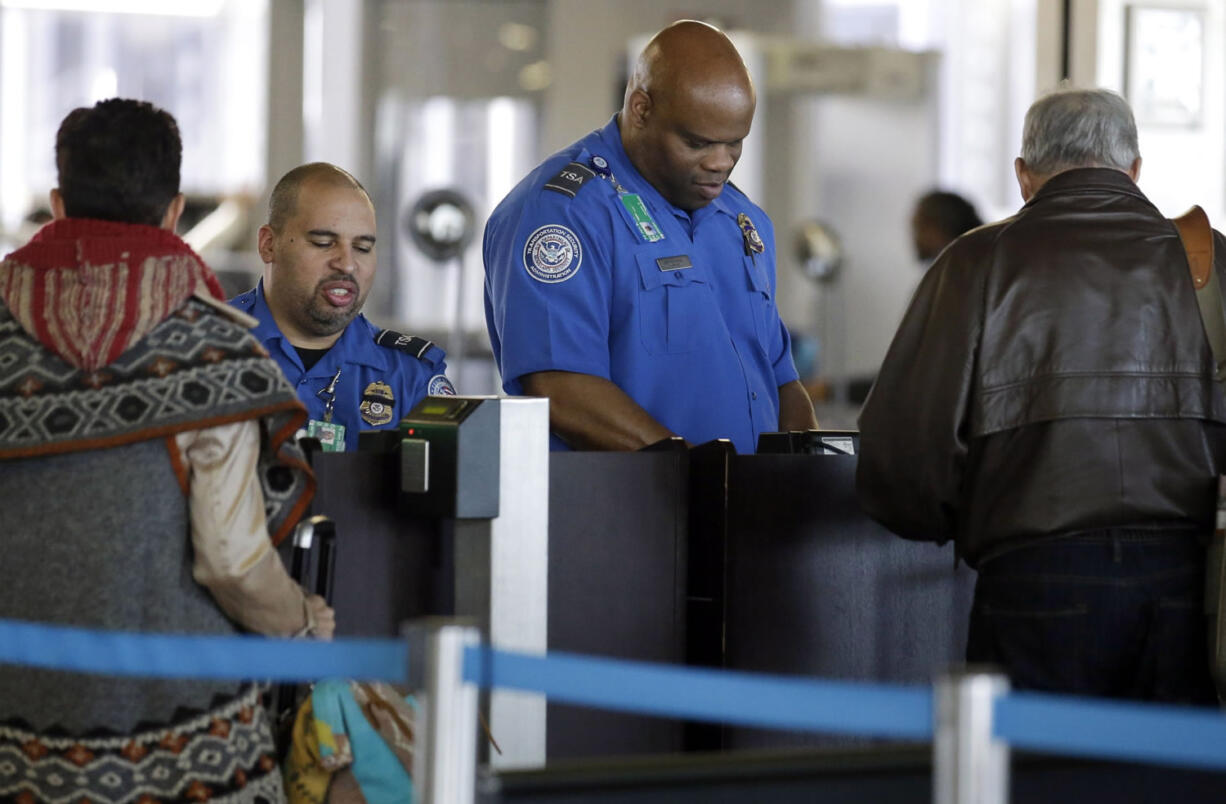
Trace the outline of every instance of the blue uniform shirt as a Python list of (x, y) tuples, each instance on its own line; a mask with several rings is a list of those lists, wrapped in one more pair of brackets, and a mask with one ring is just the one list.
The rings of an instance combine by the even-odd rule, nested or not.
[[(446, 377), (443, 350), (420, 339), (409, 339), (393, 333), (383, 339), (387, 345), (376, 343), (380, 331), (360, 313), (345, 329), (338, 340), (310, 370), (305, 370), (296, 349), (280, 332), (267, 305), (261, 281), (256, 288), (229, 301), (232, 306), (255, 317), (259, 322), (253, 333), (277, 363), (305, 405), (312, 420), (324, 421), (326, 400), (318, 394), (336, 378), (332, 422), (345, 426), (345, 450), (355, 450), (360, 430), (393, 428), (425, 395), (455, 395), (454, 389)], [(396, 345), (398, 337), (401, 344), (413, 340), (412, 353), (425, 349), (420, 359)]]
[[(772, 224), (764, 212), (730, 183), (709, 205), (689, 213), (670, 204), (633, 167), (623, 149), (616, 115), (609, 124), (546, 160), (513, 189), (491, 215), (484, 234), (485, 318), (506, 393), (522, 394), (521, 376), (546, 369), (585, 373), (611, 380), (663, 425), (693, 443), (729, 437), (741, 453), (754, 453), (759, 434), (779, 430), (778, 387), (798, 378), (790, 353), (790, 339), (775, 304), (775, 250)], [(636, 216), (632, 195), (636, 193), (647, 211)], [(553, 448), (566, 448), (555, 436)]]

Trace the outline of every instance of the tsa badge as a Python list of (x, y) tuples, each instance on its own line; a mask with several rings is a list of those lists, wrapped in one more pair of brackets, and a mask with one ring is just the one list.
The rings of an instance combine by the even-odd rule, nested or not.
[(431, 377), (428, 383), (427, 390), (427, 395), (432, 396), (456, 396), (456, 392), (450, 380), (444, 374), (438, 374)]
[(569, 228), (559, 225), (544, 225), (535, 230), (526, 241), (523, 254), (523, 264), (530, 276), (543, 283), (559, 283), (571, 278), (578, 271), (582, 261), (582, 249), (579, 239)]
[(393, 420), (394, 398), (392, 390), (387, 384), (380, 381), (376, 381), (367, 385), (363, 392), (362, 399), (359, 407), (361, 418), (368, 424), (377, 427), (389, 424)]
[(752, 251), (753, 253), (760, 254), (764, 252), (765, 246), (755, 226), (747, 214), (743, 213), (739, 213), (737, 217), (737, 223), (742, 233), (747, 254)]

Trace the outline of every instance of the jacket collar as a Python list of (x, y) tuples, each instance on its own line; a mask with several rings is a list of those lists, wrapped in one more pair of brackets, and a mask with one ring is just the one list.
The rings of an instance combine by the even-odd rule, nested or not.
[(1028, 206), (1040, 199), (1054, 195), (1091, 189), (1127, 193), (1149, 202), (1146, 197), (1128, 175), (1122, 171), (1110, 168), (1095, 167), (1069, 169), (1056, 174), (1045, 182), (1026, 205)]

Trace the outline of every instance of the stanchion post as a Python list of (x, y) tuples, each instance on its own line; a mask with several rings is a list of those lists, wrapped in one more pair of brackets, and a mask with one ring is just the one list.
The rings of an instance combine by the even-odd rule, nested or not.
[(477, 750), (478, 692), (477, 685), (463, 681), (463, 665), (465, 649), (480, 644), (479, 630), (474, 626), (447, 620), (428, 620), (409, 624), (402, 630), (408, 639), (410, 685), (418, 692), (418, 724), (417, 734), (419, 738), (414, 748), (414, 782), (417, 800), (423, 804), (470, 804), (474, 803)]
[(935, 688), (935, 717), (933, 785), (933, 804), (1007, 804), (1009, 796), (1009, 747), (993, 735), (994, 702), (1009, 691), (1009, 679), (1000, 673), (966, 670), (946, 674), (938, 679)]

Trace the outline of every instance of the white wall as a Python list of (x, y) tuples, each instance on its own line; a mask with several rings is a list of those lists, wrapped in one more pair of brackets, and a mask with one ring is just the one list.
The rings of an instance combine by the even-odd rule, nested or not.
[[(1144, 7), (1200, 11), (1203, 24), (1202, 58), (1200, 66), (1202, 116), (1196, 125), (1147, 123), (1141, 109), (1137, 107), (1139, 145), (1143, 161), (1139, 187), (1168, 216), (1180, 214), (1195, 203), (1203, 206), (1217, 229), (1226, 226), (1226, 183), (1223, 142), (1226, 125), (1226, 2), (1222, 0), (1146, 0)], [(1128, 3), (1123, 0), (1097, 0), (1096, 83), (1119, 92), (1125, 91), (1126, 17)], [(1178, 76), (1181, 83), (1189, 83), (1187, 76)]]
[(303, 64), (302, 73), (304, 140), (304, 162), (325, 161), (341, 166), (369, 182), (369, 177), (361, 175), (371, 147), (372, 133), (369, 129), (367, 117), (363, 112), (364, 21), (365, 3), (348, 0), (306, 0), (303, 27)]
[[(1051, 0), (901, 0), (897, 1), (827, 0), (821, 34), (844, 44), (884, 44), (934, 52), (935, 69), (928, 78), (925, 96), (911, 103), (888, 103), (862, 98), (825, 98), (816, 102), (808, 137), (816, 149), (814, 209), (818, 217), (832, 222), (843, 237), (848, 263), (840, 286), (819, 291), (816, 307), (827, 319), (815, 323), (818, 332), (843, 336), (825, 339), (837, 352), (828, 356), (826, 372), (843, 376), (875, 373), (922, 273), (910, 242), (909, 221), (915, 197), (936, 186), (968, 196), (986, 221), (1010, 214), (1021, 204), (1012, 176), (1012, 161), (1019, 151), (1022, 115), (1033, 98), (1036, 72), (1048, 62), (1037, 53), (1038, 4), (1052, 6)], [(806, 137), (798, 129), (794, 148)]]
[(914, 199), (935, 183), (936, 121), (933, 107), (925, 100), (907, 104), (875, 102), (858, 98), (828, 98), (817, 101), (816, 124), (817, 139), (815, 216), (832, 224), (842, 239), (846, 257), (838, 285), (823, 287), (816, 304), (828, 320), (816, 322), (828, 355), (823, 373), (841, 376), (875, 373), (922, 272), (912, 253), (909, 224)]

